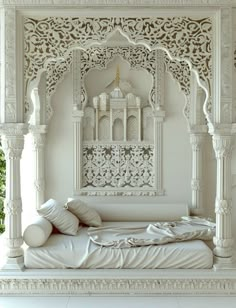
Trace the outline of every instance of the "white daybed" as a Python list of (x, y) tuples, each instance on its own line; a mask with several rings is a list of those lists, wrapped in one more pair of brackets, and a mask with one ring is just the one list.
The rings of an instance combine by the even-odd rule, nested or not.
[[(201, 239), (209, 240), (213, 238), (214, 232), (213, 223), (206, 226), (198, 225), (203, 221), (192, 218), (191, 222), (198, 221), (195, 227), (188, 225), (188, 221), (183, 221), (177, 225), (174, 221), (189, 213), (187, 205), (181, 204), (168, 205), (142, 204), (102, 204), (95, 203), (93, 207), (86, 208), (86, 204), (77, 199), (73, 201), (74, 207), (78, 209), (81, 204), (86, 210), (91, 211), (96, 209), (102, 219), (102, 225), (99, 227), (90, 227), (82, 225), (76, 234), (77, 235), (51, 234), (46, 242), (38, 247), (30, 247), (25, 250), (24, 259), (25, 267), (33, 269), (64, 269), (68, 268), (75, 269), (155, 269), (159, 268), (164, 269), (170, 268), (175, 269), (205, 269), (212, 268), (213, 264), (213, 252)], [(29, 242), (34, 243), (40, 233), (34, 232), (33, 226), (29, 226), (24, 233), (24, 239), (29, 238)], [(165, 220), (171, 221), (154, 227), (156, 222)], [(176, 239), (171, 237), (170, 229), (178, 235)], [(78, 218), (81, 219), (80, 214), (78, 210)], [(30, 232), (27, 237), (25, 234)], [(50, 200), (46, 203), (50, 204)]]

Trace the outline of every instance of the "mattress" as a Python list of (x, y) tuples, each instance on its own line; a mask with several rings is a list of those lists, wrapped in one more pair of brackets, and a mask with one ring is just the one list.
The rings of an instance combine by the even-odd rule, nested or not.
[[(104, 247), (94, 244), (90, 239), (88, 235), (88, 228), (82, 226), (79, 230), (76, 236), (71, 236), (60, 234), (52, 234), (44, 245), (36, 248), (28, 247), (25, 251), (25, 264), (26, 268), (55, 269), (77, 268), (88, 269), (118, 269), (122, 268), (131, 269), (153, 269), (158, 268), (162, 269), (173, 268), (194, 269), (205, 268), (211, 268), (213, 265), (213, 254), (209, 247), (201, 240), (194, 240), (183, 242), (178, 242), (161, 245), (155, 245), (127, 248), (122, 248)], [(115, 226), (130, 227), (143, 226), (144, 223), (131, 222), (127, 223), (123, 222), (105, 222), (103, 226)]]

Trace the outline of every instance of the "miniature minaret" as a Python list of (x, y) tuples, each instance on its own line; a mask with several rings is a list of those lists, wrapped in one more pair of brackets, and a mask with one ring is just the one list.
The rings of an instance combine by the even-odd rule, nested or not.
[(120, 82), (120, 70), (119, 65), (117, 65), (116, 72), (116, 76), (114, 81), (115, 85), (115, 88), (114, 89), (110, 94), (112, 98), (122, 98), (124, 97), (119, 86)]
[(119, 88), (120, 80), (120, 69), (118, 64), (116, 70), (115, 84), (115, 88)]

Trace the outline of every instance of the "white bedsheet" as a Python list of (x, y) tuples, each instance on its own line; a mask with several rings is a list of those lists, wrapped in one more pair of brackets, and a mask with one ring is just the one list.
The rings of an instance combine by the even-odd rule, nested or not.
[[(88, 228), (82, 227), (76, 236), (71, 236), (59, 234), (52, 234), (44, 246), (35, 248), (27, 248), (25, 251), (25, 266), (28, 268), (103, 268), (157, 268), (211, 268), (213, 264), (213, 255), (211, 251), (203, 241), (197, 240), (160, 245), (115, 249), (111, 247), (102, 247), (95, 244), (91, 241), (87, 232)], [(136, 222), (126, 223), (115, 222), (111, 223), (107, 222), (103, 226), (140, 227), (147, 223), (134, 223)]]
[(179, 242), (196, 239), (207, 240), (211, 240), (215, 234), (215, 224), (205, 219), (195, 218), (187, 218), (187, 220), (172, 222), (168, 222), (148, 223), (141, 227), (106, 226), (91, 228), (88, 229), (88, 233), (93, 243), (104, 247), (123, 248), (128, 248), (140, 246), (157, 245), (175, 242)]

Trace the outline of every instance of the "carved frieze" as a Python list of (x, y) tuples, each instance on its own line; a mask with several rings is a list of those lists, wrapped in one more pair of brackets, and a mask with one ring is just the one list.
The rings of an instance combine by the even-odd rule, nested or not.
[(156, 6), (160, 6), (164, 7), (175, 6), (179, 7), (184, 6), (232, 6), (232, 0), (191, 0), (191, 4), (188, 0), (128, 0), (130, 1), (124, 0), (0, 0), (0, 4), (4, 5), (13, 6), (36, 6), (40, 5), (52, 7), (57, 6), (75, 6), (73, 5), (80, 6), (105, 6), (109, 5), (114, 6), (119, 6), (123, 5), (128, 6), (152, 6), (150, 7)]
[[(218, 294), (216, 295), (225, 294), (236, 294), (236, 280), (233, 278), (225, 278), (224, 276), (215, 278), (210, 277), (204, 278), (162, 278), (158, 279), (154, 278), (103, 278), (83, 278), (79, 279), (63, 278), (51, 278), (37, 277), (37, 279), (31, 278), (2, 278), (0, 284), (0, 294), (25, 294), (26, 292), (32, 294), (87, 294), (127, 294), (125, 295), (135, 294), (139, 295), (144, 294), (191, 294)], [(206, 276), (206, 275), (203, 271), (203, 275)]]
[(130, 1), (122, 0), (0, 0), (0, 4), (10, 6), (36, 6), (40, 5), (47, 6), (66, 6), (64, 5), (71, 6), (77, 5), (82, 6), (105, 6), (110, 5), (115, 6), (119, 6), (123, 5), (128, 6), (137, 6), (141, 5), (150, 6), (175, 6), (179, 7), (184, 6), (226, 6), (232, 6), (232, 0), (191, 0), (191, 3), (189, 3), (189, 0), (128, 0)]

